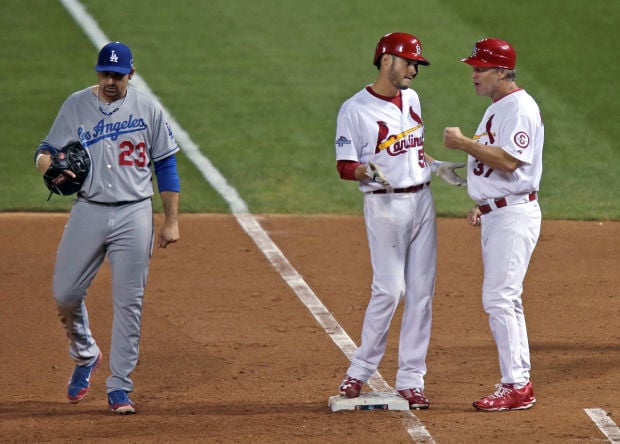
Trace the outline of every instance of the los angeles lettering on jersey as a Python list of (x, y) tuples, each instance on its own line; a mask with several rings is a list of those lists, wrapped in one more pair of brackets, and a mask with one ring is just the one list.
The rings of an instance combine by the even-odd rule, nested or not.
[(104, 119), (99, 120), (97, 124), (90, 131), (86, 130), (81, 126), (78, 129), (78, 135), (83, 144), (87, 146), (95, 143), (103, 139), (108, 138), (115, 140), (121, 135), (145, 130), (148, 126), (142, 118), (135, 118), (130, 114), (128, 118), (125, 120), (109, 123), (105, 123)]

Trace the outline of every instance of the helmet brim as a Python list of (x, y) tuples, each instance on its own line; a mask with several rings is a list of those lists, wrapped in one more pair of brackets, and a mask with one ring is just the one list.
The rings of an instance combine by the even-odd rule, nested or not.
[(504, 65), (499, 65), (496, 63), (489, 62), (485, 60), (478, 58), (468, 57), (461, 59), (461, 61), (470, 65), (474, 67), (483, 68), (490, 68), (511, 69), (515, 68)]
[(416, 61), (421, 65), (425, 66), (429, 66), (430, 62), (424, 58), (420, 56), (411, 57), (407, 57), (407, 55), (403, 54), (392, 54), (402, 58), (403, 58), (407, 60), (411, 60)]

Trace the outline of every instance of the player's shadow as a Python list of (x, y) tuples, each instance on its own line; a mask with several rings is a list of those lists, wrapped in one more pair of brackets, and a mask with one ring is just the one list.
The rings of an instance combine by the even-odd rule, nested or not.
[[(137, 413), (141, 416), (199, 415), (210, 416), (242, 416), (247, 415), (298, 414), (330, 412), (326, 399), (325, 401), (294, 402), (286, 403), (260, 402), (199, 402), (183, 403), (166, 401), (161, 403), (156, 401), (137, 403)], [(23, 418), (48, 418), (69, 416), (74, 417), (81, 417), (105, 415), (115, 415), (107, 410), (107, 403), (103, 400), (91, 399), (90, 402), (83, 402), (79, 404), (72, 404), (65, 402), (27, 400), (4, 402), (0, 402), (0, 421), (13, 420)]]

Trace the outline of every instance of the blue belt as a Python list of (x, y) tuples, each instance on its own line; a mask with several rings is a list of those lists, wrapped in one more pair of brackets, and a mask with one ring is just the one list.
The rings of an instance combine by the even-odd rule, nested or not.
[(136, 200), (130, 201), (105, 202), (94, 201), (86, 198), (80, 195), (79, 196), (79, 197), (89, 203), (97, 205), (112, 207), (122, 206), (125, 205), (138, 203), (150, 198), (151, 197), (148, 197)]

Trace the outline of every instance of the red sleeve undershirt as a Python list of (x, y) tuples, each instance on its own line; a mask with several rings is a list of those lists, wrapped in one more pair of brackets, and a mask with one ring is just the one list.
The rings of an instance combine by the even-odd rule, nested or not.
[(355, 169), (362, 163), (348, 160), (337, 160), (337, 169), (339, 173), (341, 178), (347, 180), (357, 180), (355, 176)]

